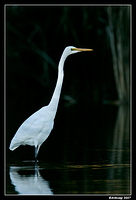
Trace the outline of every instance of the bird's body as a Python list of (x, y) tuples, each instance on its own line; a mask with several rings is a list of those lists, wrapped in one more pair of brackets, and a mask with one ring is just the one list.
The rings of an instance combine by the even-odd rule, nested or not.
[(39, 149), (42, 144), (48, 137), (50, 133), (53, 128), (54, 123), (54, 119), (57, 111), (60, 95), (63, 81), (64, 73), (63, 69), (64, 65), (64, 63), (68, 55), (79, 52), (84, 51), (92, 51), (92, 49), (82, 49), (76, 48), (72, 46), (67, 46), (64, 50), (59, 63), (58, 68), (58, 77), (55, 89), (51, 100), (49, 104), (49, 105), (43, 107), (39, 110), (33, 114), (27, 119), (25, 120), (19, 128), (11, 141), (9, 149), (14, 150), (21, 145), (26, 145), (35, 146), (35, 158), (37, 158), (37, 156)]
[(13, 150), (17, 148), (18, 146), (23, 145), (38, 146), (40, 147), (42, 143), (46, 140), (50, 133), (53, 128), (54, 120), (53, 120), (51, 115), (48, 111), (47, 106), (46, 106), (44, 107), (43, 107), (39, 110), (30, 116), (29, 118), (24, 121), (17, 131), (11, 142), (10, 147), (11, 150)]

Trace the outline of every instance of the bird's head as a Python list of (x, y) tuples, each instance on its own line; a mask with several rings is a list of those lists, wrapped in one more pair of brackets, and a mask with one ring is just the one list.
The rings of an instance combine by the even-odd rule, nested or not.
[(75, 53), (86, 51), (93, 51), (93, 49), (77, 48), (73, 46), (69, 46), (67, 47), (66, 47), (64, 51), (67, 55), (67, 56)]
[(64, 64), (65, 59), (70, 55), (76, 53), (86, 51), (93, 51), (93, 49), (78, 48), (77, 48), (73, 46), (67, 46), (64, 50), (60, 60), (60, 64), (64, 63), (62, 64)]

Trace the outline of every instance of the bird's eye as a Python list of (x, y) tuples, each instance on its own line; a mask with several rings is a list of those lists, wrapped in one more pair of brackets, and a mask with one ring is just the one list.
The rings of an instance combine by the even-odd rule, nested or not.
[(71, 51), (74, 51), (75, 49), (76, 48), (71, 48)]

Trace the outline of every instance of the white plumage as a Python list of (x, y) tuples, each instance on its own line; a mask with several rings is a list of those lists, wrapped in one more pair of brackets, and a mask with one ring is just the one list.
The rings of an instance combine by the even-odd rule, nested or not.
[(23, 145), (38, 146), (40, 147), (42, 143), (46, 140), (50, 133), (53, 128), (54, 121), (53, 120), (51, 116), (48, 112), (48, 107), (46, 106), (44, 107), (43, 107), (39, 110), (33, 114), (27, 119), (24, 121), (17, 131), (11, 142), (10, 146), (10, 150), (15, 150), (18, 146)]
[(37, 155), (40, 147), (42, 144), (48, 137), (50, 133), (53, 128), (55, 115), (56, 115), (58, 105), (62, 86), (64, 74), (63, 67), (64, 67), (64, 63), (68, 55), (79, 52), (86, 51), (92, 51), (92, 49), (84, 49), (76, 48), (72, 46), (67, 46), (64, 50), (59, 63), (58, 68), (58, 77), (55, 89), (51, 100), (48, 106), (43, 107), (39, 110), (33, 114), (27, 119), (25, 120), (19, 128), (11, 141), (9, 149), (13, 151), (14, 150), (21, 145), (26, 145), (35, 146), (35, 159), (37, 159)]

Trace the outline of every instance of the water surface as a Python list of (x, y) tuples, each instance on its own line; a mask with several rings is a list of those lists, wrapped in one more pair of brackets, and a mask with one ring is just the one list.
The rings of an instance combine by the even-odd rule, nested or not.
[[(37, 165), (31, 160), (18, 160), (17, 158), (9, 159), (8, 158), (6, 174), (6, 194), (39, 195), (55, 195), (65, 194), (63, 195), (72, 194), (100, 195), (109, 194), (124, 194), (128, 195), (131, 194), (131, 189), (130, 185), (131, 181), (131, 170), (130, 137), (129, 114), (129, 108), (125, 106), (118, 107), (113, 106), (109, 107), (105, 107), (94, 115), (86, 120), (82, 121), (81, 118), (78, 118), (76, 112), (73, 111), (73, 118), (66, 119), (71, 111), (67, 112), (64, 119), (65, 123), (62, 127), (58, 126), (62, 123), (58, 121), (54, 131), (61, 130), (57, 135), (52, 133), (49, 140), (40, 148), (39, 159)], [(21, 147), (25, 149), (28, 147)]]

